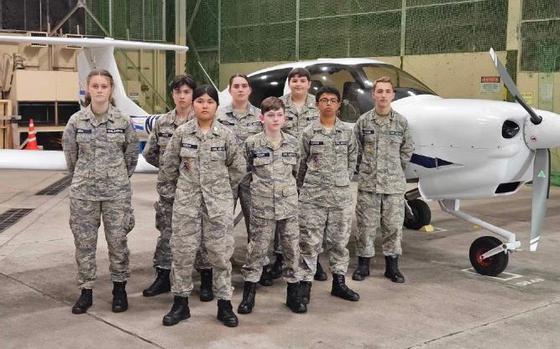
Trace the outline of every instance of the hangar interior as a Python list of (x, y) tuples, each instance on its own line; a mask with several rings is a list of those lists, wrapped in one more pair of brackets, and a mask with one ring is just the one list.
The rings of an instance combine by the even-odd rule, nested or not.
[[(232, 0), (121, 0), (18, 1), (6, 0), (0, 4), (0, 32), (44, 36), (50, 35), (107, 36), (122, 39), (187, 44), (190, 50), (186, 58), (172, 53), (117, 51), (117, 60), (127, 92), (138, 104), (151, 113), (161, 112), (171, 107), (166, 84), (175, 73), (187, 70), (199, 81), (214, 80), (222, 89), (233, 72), (246, 73), (281, 62), (329, 57), (369, 57), (393, 64), (412, 74), (443, 97), (504, 100), (510, 98), (501, 84), (492, 83), (497, 76), (487, 52), (491, 46), (498, 52), (528, 103), (537, 108), (560, 112), (560, 8), (557, 1), (539, 0), (397, 0), (384, 1), (286, 0), (281, 2), (269, 0), (236, 1)], [(75, 64), (76, 48), (29, 45), (0, 45), (0, 84), (2, 96), (0, 115), (21, 115), (14, 133), (8, 120), (2, 120), (1, 147), (15, 147), (26, 138), (28, 118), (34, 118), (46, 149), (59, 147), (56, 136), (77, 107), (78, 90)], [(560, 151), (552, 151), (553, 181), (560, 185)]]

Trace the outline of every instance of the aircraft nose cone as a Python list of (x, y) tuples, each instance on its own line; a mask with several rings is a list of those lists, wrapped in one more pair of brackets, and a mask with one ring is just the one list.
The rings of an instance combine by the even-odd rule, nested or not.
[(542, 117), (542, 121), (540, 124), (536, 125), (531, 122), (529, 118), (525, 121), (524, 134), (524, 138), (527, 145), (530, 149), (540, 149), (560, 147), (560, 115), (551, 112), (538, 110), (537, 113)]

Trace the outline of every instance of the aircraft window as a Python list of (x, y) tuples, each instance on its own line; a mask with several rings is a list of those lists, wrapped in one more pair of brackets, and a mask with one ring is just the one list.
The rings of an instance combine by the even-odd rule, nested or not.
[(266, 72), (254, 75), (249, 77), (252, 88), (252, 93), (250, 97), (251, 103), (259, 108), (263, 99), (270, 96), (274, 96), (279, 97), (283, 95), (285, 81), (291, 68), (287, 68), (279, 70)]
[(372, 87), (374, 81), (378, 78), (384, 76), (390, 76), (395, 85), (395, 89), (396, 93), (395, 100), (411, 96), (425, 94), (436, 94), (430, 88), (409, 74), (393, 66), (380, 64), (378, 65), (360, 65), (366, 76), (365, 85), (370, 88)]
[(342, 96), (342, 103), (339, 116), (340, 119), (347, 122), (355, 122), (361, 114), (358, 98), (359, 98), (359, 91), (363, 91), (360, 84), (356, 82), (356, 80), (349, 67), (340, 65), (325, 64), (318, 65), (307, 67), (311, 74), (311, 86), (310, 93), (315, 95), (318, 89), (323, 86), (332, 86), (337, 88), (340, 92)]

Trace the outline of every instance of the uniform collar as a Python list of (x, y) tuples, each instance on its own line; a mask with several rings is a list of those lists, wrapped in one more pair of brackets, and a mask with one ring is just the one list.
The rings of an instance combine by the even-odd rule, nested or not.
[(89, 120), (92, 125), (97, 126), (104, 123), (110, 122), (114, 122), (115, 116), (118, 112), (118, 110), (110, 104), (107, 112), (102, 115), (100, 119), (96, 117), (91, 108), (91, 104), (84, 109), (83, 109), (79, 119), (82, 120)]
[[(274, 149), (273, 145), (267, 137), (264, 131), (257, 135), (258, 139), (257, 140), (257, 144), (258, 146), (270, 148), (272, 150)], [(281, 137), (282, 141), (281, 142), (281, 146), (283, 146), (288, 143), (287, 136), (286, 138), (286, 133), (282, 131), (280, 131), (281, 133)]]
[(394, 118), (394, 111), (391, 109), (388, 116), (381, 116), (376, 113), (375, 108), (372, 111), (372, 119), (379, 125), (384, 125), (390, 123)]
[[(303, 112), (309, 109), (316, 109), (316, 102), (315, 98), (312, 94), (308, 94), (306, 98), (302, 112)], [(294, 110), (296, 109), (291, 97), (292, 95), (293, 94), (289, 93), (284, 96), (285, 98), (283, 99), (286, 109), (290, 109), (294, 108)]]
[(198, 123), (196, 119), (187, 122), (186, 127), (186, 132), (189, 134), (195, 134), (200, 138), (201, 138), (206, 135), (207, 136), (218, 137), (222, 135), (222, 131), (220, 123), (215, 120), (213, 122), (211, 129), (208, 133), (204, 134), (200, 129)]
[(176, 108), (167, 113), (167, 114), (174, 125), (178, 127), (179, 126), (192, 119), (193, 119), (194, 115), (193, 109), (191, 107), (191, 110), (189, 114), (187, 116), (186, 120), (182, 122), (179, 122), (176, 111)]
[[(248, 103), (245, 114), (240, 117), (242, 118), (248, 116), (258, 116), (258, 109), (250, 103)], [(235, 115), (232, 102), (230, 104), (224, 107), (224, 112), (225, 114), (229, 114), (234, 117), (235, 117)]]
[[(315, 133), (319, 133), (328, 134), (324, 131), (327, 129), (321, 124), (320, 120), (320, 117), (312, 121), (311, 125), (314, 132)], [(335, 122), (333, 126), (333, 130), (334, 132), (335, 133), (339, 131), (340, 127), (344, 124), (340, 121), (338, 117), (336, 117)], [(329, 133), (329, 134), (333, 134), (333, 133)]]

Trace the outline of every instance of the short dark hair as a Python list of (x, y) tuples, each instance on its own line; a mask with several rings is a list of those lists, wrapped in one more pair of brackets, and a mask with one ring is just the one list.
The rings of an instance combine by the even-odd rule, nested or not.
[(296, 76), (305, 77), (310, 81), (311, 81), (311, 77), (310, 72), (306, 69), (302, 67), (297, 67), (299, 68), (294, 68), (289, 72), (288, 77), (288, 81), (292, 78)]
[(251, 83), (248, 77), (244, 74), (236, 73), (237, 74), (233, 74), (229, 79), (229, 80), (228, 84), (231, 89), (231, 85), (234, 78), (239, 77), (240, 77), (246, 80), (250, 88), (251, 87), (252, 89)]
[(315, 97), (318, 102), (321, 96), (321, 95), (325, 94), (325, 93), (337, 95), (336, 96), (339, 102), (341, 101), (341, 98), (339, 90), (335, 87), (331, 86), (321, 86), (316, 93)]
[(382, 76), (374, 81), (372, 88), (372, 90), (375, 90), (377, 84), (381, 82), (386, 83), (390, 83), (393, 89), (394, 89), (394, 85), (392, 80), (390, 77), (386, 76)]
[(170, 86), (172, 90), (178, 89), (182, 86), (186, 85), (187, 86), (193, 90), (196, 89), (197, 85), (196, 81), (195, 81), (191, 75), (187, 74), (182, 74), (184, 75), (179, 75), (174, 78)]
[(208, 94), (219, 106), (219, 99), (217, 90), (212, 86), (210, 85), (201, 85), (194, 89), (193, 94), (193, 98), (192, 96), (193, 101), (199, 97), (205, 94)]
[(269, 111), (274, 110), (281, 110), (279, 109), (285, 110), (285, 105), (281, 99), (277, 97), (272, 96), (264, 99), (261, 103), (261, 113), (264, 114)]

